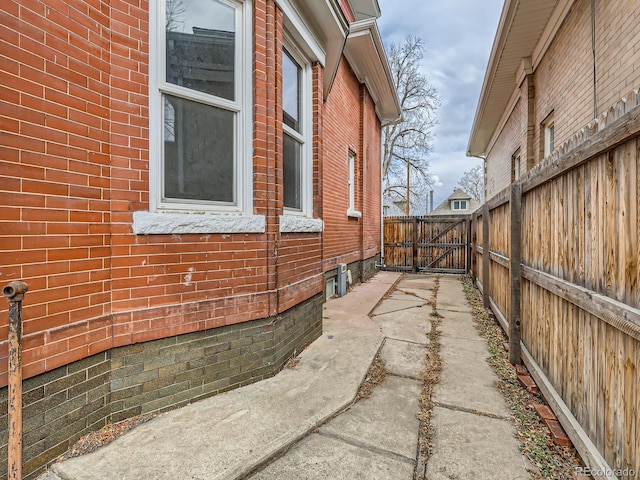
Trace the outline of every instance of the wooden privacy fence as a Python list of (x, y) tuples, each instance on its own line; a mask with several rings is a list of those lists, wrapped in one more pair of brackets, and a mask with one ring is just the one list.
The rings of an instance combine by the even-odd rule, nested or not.
[(640, 293), (639, 245), (640, 233), (638, 187), (640, 183), (640, 110), (638, 106), (612, 124), (585, 139), (571, 150), (566, 145), (552, 162), (545, 162), (533, 168), (521, 180), (492, 199), (473, 215), (471, 231), (476, 240), (473, 246), (472, 274), (482, 289), (486, 304), (491, 307), (510, 337), (510, 357), (522, 357), (588, 466), (605, 473), (604, 478), (638, 479), (640, 467)]
[(470, 216), (396, 216), (384, 218), (384, 257), (385, 269), (401, 271), (418, 272), (462, 273), (468, 272), (470, 266), (469, 243)]

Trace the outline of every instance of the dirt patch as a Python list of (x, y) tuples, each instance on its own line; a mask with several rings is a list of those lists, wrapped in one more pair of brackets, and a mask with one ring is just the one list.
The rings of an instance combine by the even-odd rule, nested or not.
[(538, 471), (531, 472), (533, 479), (558, 480), (572, 479), (577, 468), (583, 468), (584, 464), (573, 447), (560, 447), (554, 443), (546, 427), (533, 407), (534, 402), (547, 405), (541, 393), (533, 394), (524, 389), (518, 380), (515, 369), (509, 362), (503, 344), (509, 340), (493, 315), (484, 308), (481, 297), (469, 278), (463, 279), (464, 290), (473, 312), (473, 317), (479, 332), (487, 341), (490, 354), (489, 362), (499, 378), (498, 387), (505, 399), (515, 419), (516, 436), (522, 443), (521, 451)]
[(384, 381), (388, 373), (385, 367), (384, 361), (380, 357), (379, 355), (376, 355), (369, 370), (366, 375), (364, 380), (361, 385), (356, 396), (356, 402), (369, 397), (373, 389)]
[(95, 431), (83, 436), (64, 454), (57, 459), (57, 461), (62, 461), (66, 459), (83, 455), (94, 451), (103, 446), (107, 445), (123, 434), (144, 423), (146, 423), (160, 414), (157, 413), (138, 416), (115, 423), (108, 422), (102, 429)]

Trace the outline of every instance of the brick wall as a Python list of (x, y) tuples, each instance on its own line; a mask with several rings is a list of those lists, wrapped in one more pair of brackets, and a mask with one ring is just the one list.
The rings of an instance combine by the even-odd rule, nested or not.
[[(375, 106), (364, 85), (360, 84), (344, 57), (340, 64), (330, 96), (324, 106), (323, 127), (323, 218), (325, 222), (325, 231), (323, 237), (323, 267), (325, 272), (335, 269), (338, 263), (349, 263), (373, 257), (380, 252), (380, 151), (381, 127), (375, 111)], [(348, 182), (348, 156), (350, 150), (355, 154), (355, 209), (363, 214), (361, 218), (347, 216), (349, 201)], [(347, 124), (359, 124), (358, 130), (344, 129)]]
[[(541, 124), (550, 113), (554, 112), (555, 146), (559, 146), (598, 115), (605, 111), (631, 91), (640, 86), (640, 60), (637, 54), (640, 35), (640, 13), (633, 2), (622, 0), (595, 3), (596, 71), (596, 113), (594, 109), (591, 2), (581, 0), (574, 3), (558, 32), (534, 72), (535, 96), (533, 104), (533, 164), (542, 160)], [(520, 119), (510, 118), (488, 156), (487, 171), (488, 198), (503, 189), (511, 182), (506, 167), (517, 144), (526, 146), (526, 121), (527, 113), (521, 92), (521, 104), (511, 115)], [(523, 126), (522, 131), (516, 131), (509, 126), (519, 120)]]
[(512, 157), (518, 148), (526, 149), (526, 136), (524, 135), (523, 122), (524, 110), (524, 102), (519, 100), (512, 113), (501, 132), (497, 140), (490, 150), (488, 157), (486, 176), (486, 194), (488, 199), (499, 192), (511, 183), (511, 169)]
[[(132, 230), (133, 212), (149, 210), (149, 10), (147, 0), (60, 0), (0, 1), (0, 166), (0, 283), (21, 279), (30, 285), (23, 307), (23, 371), (29, 390), (27, 401), (34, 413), (28, 417), (29, 434), (25, 443), (28, 461), (40, 465), (59, 454), (68, 441), (111, 418), (173, 406), (184, 401), (178, 392), (189, 381), (188, 396), (192, 399), (263, 376), (268, 367), (252, 355), (263, 347), (279, 363), (319, 335), (324, 274), (343, 262), (352, 264), (358, 280), (371, 277), (380, 248), (380, 125), (372, 98), (343, 58), (327, 102), (323, 97), (323, 68), (312, 64), (313, 98), (313, 217), (325, 220), (324, 233), (279, 233), (279, 217), (283, 214), (281, 106), (280, 102), (283, 17), (274, 0), (253, 0), (253, 213), (266, 216), (265, 234), (135, 235)], [(212, 365), (184, 368), (183, 358), (198, 350), (194, 345), (230, 331), (244, 332), (237, 348), (256, 347), (246, 358), (228, 358), (212, 343), (199, 362), (230, 363), (226, 370)], [(144, 380), (118, 364), (128, 350), (130, 357), (159, 354), (158, 377)], [(348, 218), (347, 161), (349, 148), (356, 152), (356, 206), (363, 218)], [(0, 301), (0, 387), (7, 384), (7, 303)], [(56, 415), (73, 425), (68, 435), (48, 426)], [(273, 345), (254, 339), (256, 321), (273, 336)], [(104, 376), (109, 376), (109, 402), (102, 397)], [(71, 413), (84, 400), (81, 416)], [(150, 393), (137, 391), (147, 380)], [(303, 312), (300, 318), (287, 312)], [(108, 362), (108, 374), (100, 369)]]
[[(113, 349), (53, 370), (25, 381), (23, 400), (24, 434), (23, 473), (25, 479), (36, 478), (50, 462), (62, 454), (83, 434), (100, 429), (109, 421), (115, 422), (138, 415), (167, 410), (272, 376), (282, 368), (283, 364), (321, 334), (322, 293), (277, 316)], [(6, 478), (8, 422), (7, 413), (7, 387), (0, 390), (0, 433), (3, 439), (0, 449), (0, 478)]]

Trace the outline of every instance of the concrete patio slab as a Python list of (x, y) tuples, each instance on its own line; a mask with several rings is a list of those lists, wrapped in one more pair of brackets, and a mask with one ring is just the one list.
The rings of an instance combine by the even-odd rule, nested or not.
[(320, 479), (343, 480), (393, 480), (404, 479), (409, 480), (413, 478), (414, 465), (400, 458), (348, 444), (336, 439), (317, 434), (312, 434), (290, 450), (287, 454), (256, 474), (251, 478), (258, 480), (316, 480)]
[(458, 338), (454, 339), (443, 336), (440, 340), (441, 346), (442, 370), (439, 383), (434, 387), (433, 400), (438, 403), (505, 417), (511, 415), (502, 396), (495, 386), (497, 378), (486, 360), (489, 355), (485, 344), (473, 340)]
[(430, 308), (424, 307), (420, 308), (415, 308), (389, 313), (373, 316), (373, 320), (379, 325), (385, 337), (393, 339), (423, 344), (428, 344), (429, 340), (426, 335), (431, 331), (431, 323), (429, 319)]
[(422, 345), (390, 339), (386, 339), (380, 353), (381, 359), (385, 362), (385, 366), (388, 371), (393, 374), (418, 379), (425, 366), (424, 361), (426, 354), (426, 347)]
[(514, 436), (515, 429), (509, 421), (435, 407), (431, 421), (435, 429), (433, 453), (427, 464), (427, 479), (432, 480), (472, 479), (495, 480), (527, 480), (531, 478), (527, 470), (529, 466), (518, 447), (519, 443)]
[(412, 308), (427, 306), (427, 302), (421, 299), (415, 298), (417, 297), (402, 294), (401, 296), (392, 296), (388, 298), (377, 307), (376, 307), (372, 313), (373, 316), (379, 315), (387, 313), (396, 312)]
[(391, 452), (404, 457), (409, 461), (415, 461), (418, 438), (419, 422), (416, 415), (420, 410), (418, 402), (421, 392), (422, 386), (419, 381), (391, 376), (387, 376), (383, 383), (373, 390), (370, 397), (362, 400), (321, 428), (321, 433), (345, 440), (349, 443)]

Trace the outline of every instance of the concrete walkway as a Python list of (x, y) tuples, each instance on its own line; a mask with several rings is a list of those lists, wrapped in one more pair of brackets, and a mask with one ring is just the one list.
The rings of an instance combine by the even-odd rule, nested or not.
[[(93, 453), (56, 464), (42, 477), (49, 480), (112, 479), (241, 479), (261, 467), (251, 479), (404, 479), (423, 478), (425, 468), (418, 460), (419, 404), (423, 384), (417, 379), (424, 367), (435, 276), (406, 276), (393, 288), (400, 275), (381, 271), (373, 280), (357, 287), (345, 297), (326, 302), (323, 335), (299, 355), (300, 364), (269, 379), (210, 398), (160, 416)], [(504, 402), (494, 385), (495, 376), (486, 362), (487, 346), (475, 331), (459, 277), (441, 277), (437, 301), (442, 318), (441, 354), (443, 361), (441, 380), (434, 393), (436, 404), (432, 421), (435, 427), (434, 452), (426, 467), (428, 480), (473, 478), (494, 479), (529, 479)], [(378, 351), (390, 375), (365, 399), (353, 404), (357, 390)]]

